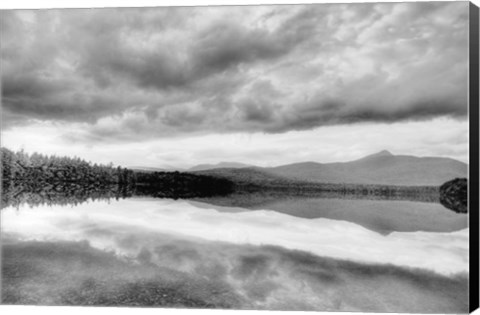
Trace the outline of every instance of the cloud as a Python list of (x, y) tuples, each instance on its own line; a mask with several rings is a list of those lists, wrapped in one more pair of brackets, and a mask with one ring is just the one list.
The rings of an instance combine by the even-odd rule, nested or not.
[(140, 139), (202, 133), (260, 132), (275, 133), (316, 128), (320, 126), (365, 122), (392, 122), (408, 120), (425, 120), (440, 116), (463, 117), (467, 116), (468, 24), (468, 5), (464, 3), (394, 3), (388, 4), (351, 4), (182, 8), (3, 11), (1, 37), (3, 123), (8, 128), (40, 120), (62, 123), (85, 123), (83, 131), (72, 136), (78, 141), (136, 141)]

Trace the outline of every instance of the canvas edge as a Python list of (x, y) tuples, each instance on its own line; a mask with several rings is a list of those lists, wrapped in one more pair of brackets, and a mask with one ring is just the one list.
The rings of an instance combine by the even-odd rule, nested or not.
[(469, 220), (470, 224), (470, 255), (469, 298), (469, 311), (472, 312), (479, 307), (479, 114), (479, 9), (474, 3), (470, 2), (469, 9), (469, 121), (470, 125), (469, 150), (469, 210), (470, 215)]

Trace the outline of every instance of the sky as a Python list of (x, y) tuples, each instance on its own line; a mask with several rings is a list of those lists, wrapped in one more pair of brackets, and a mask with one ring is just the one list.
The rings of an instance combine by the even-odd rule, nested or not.
[(395, 154), (451, 157), (468, 163), (468, 2), (429, 2), (425, 3), (387, 3), (163, 8), (32, 10), (11, 10), (1, 12), (2, 146), (49, 154), (77, 156), (96, 162), (117, 164), (125, 166), (188, 167), (199, 164), (233, 161), (263, 166), (272, 166), (303, 161), (331, 162), (352, 160), (385, 149)]

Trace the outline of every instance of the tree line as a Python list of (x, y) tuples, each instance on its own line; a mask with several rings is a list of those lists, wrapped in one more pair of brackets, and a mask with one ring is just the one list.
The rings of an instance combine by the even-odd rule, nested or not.
[(233, 191), (233, 183), (226, 179), (217, 178), (210, 176), (176, 172), (156, 172), (136, 171), (118, 166), (116, 167), (111, 163), (107, 165), (92, 163), (77, 157), (67, 157), (34, 153), (30, 154), (22, 150), (15, 152), (5, 148), (1, 148), (2, 186), (2, 205), (18, 205), (24, 202), (31, 204), (58, 204), (60, 200), (68, 200), (68, 203), (83, 202), (89, 199), (114, 198), (123, 198), (133, 195), (147, 195), (164, 198), (187, 198), (228, 194)]
[(131, 170), (119, 166), (114, 168), (113, 164), (104, 165), (90, 162), (77, 157), (72, 158), (63, 156), (47, 155), (36, 153), (29, 154), (22, 150), (14, 152), (6, 148), (1, 148), (2, 172), (2, 181), (27, 182), (33, 182), (37, 183), (46, 182), (57, 182), (55, 181), (95, 184), (115, 184), (126, 185), (135, 183), (135, 173)]

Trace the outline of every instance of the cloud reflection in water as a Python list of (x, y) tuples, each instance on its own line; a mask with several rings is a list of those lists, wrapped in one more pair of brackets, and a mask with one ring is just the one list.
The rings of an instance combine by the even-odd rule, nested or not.
[(128, 248), (124, 242), (142, 243), (166, 235), (183, 239), (201, 241), (219, 241), (233, 244), (272, 245), (294, 250), (302, 250), (319, 256), (337, 258), (366, 263), (385, 264), (426, 269), (447, 275), (454, 273), (468, 272), (468, 229), (450, 233), (410, 232), (394, 232), (385, 236), (348, 222), (326, 219), (303, 219), (267, 210), (237, 213), (224, 213), (211, 209), (199, 208), (185, 201), (138, 199), (129, 199), (109, 203), (89, 203), (73, 208), (54, 206), (31, 209), (25, 208), (16, 213), (14, 209), (4, 209), (1, 216), (4, 221), (3, 233), (16, 233), (20, 239), (76, 241), (87, 240), (95, 247), (101, 249), (112, 249), (121, 254), (136, 254), (139, 249)]

